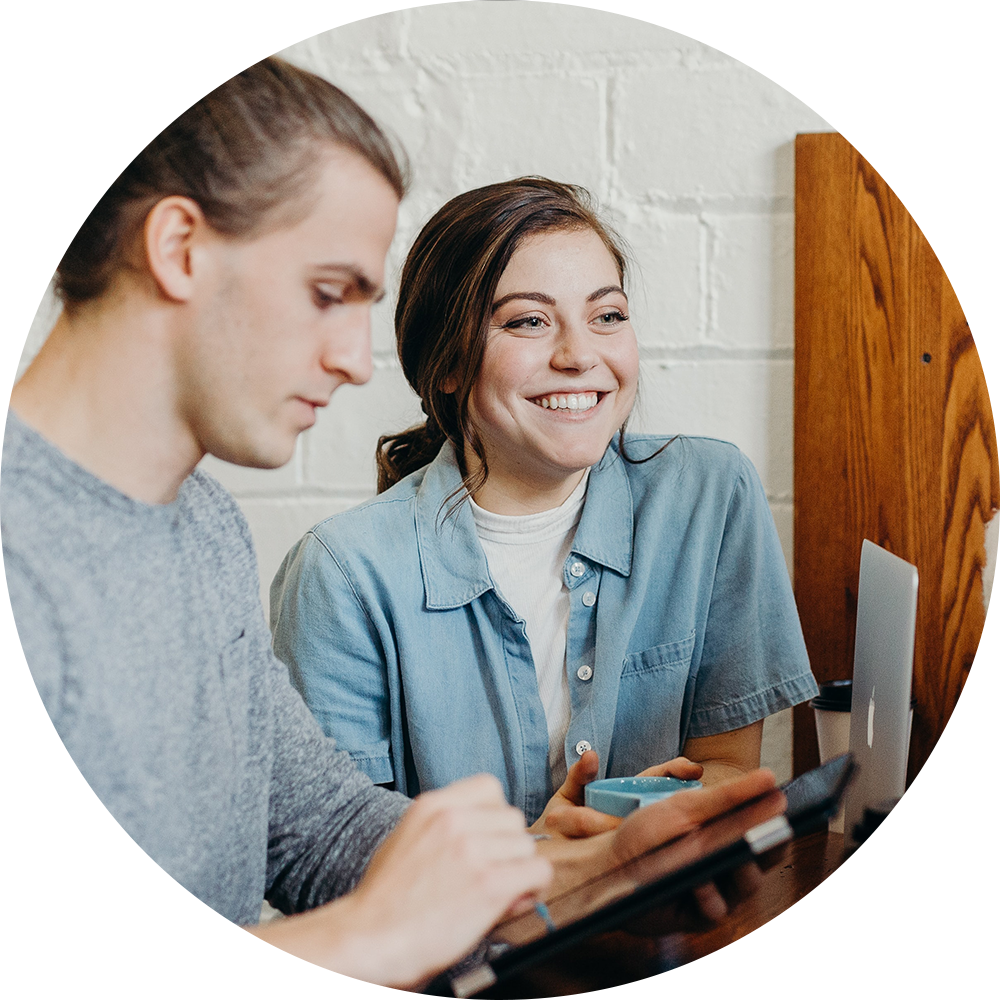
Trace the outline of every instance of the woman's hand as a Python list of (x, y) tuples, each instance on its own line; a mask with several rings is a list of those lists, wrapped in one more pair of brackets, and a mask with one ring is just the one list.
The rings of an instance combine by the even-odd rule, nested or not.
[(994, 871), (976, 895), (964, 906), (954, 910), (942, 910), (899, 890), (865, 862), (852, 858), (845, 862), (841, 876), (844, 886), (843, 910), (854, 939), (854, 951), (847, 964), (854, 977), (857, 994), (863, 1000), (996, 1000), (1000, 993), (1000, 873)]
[[(599, 762), (597, 751), (589, 750), (569, 770), (565, 782), (549, 801), (540, 817), (530, 828), (532, 833), (555, 835), (574, 838), (593, 836), (616, 828), (621, 822), (621, 818), (607, 815), (584, 805), (584, 787), (597, 777)], [(688, 780), (701, 778), (702, 767), (684, 757), (679, 757), (643, 770), (639, 776), (671, 776)]]

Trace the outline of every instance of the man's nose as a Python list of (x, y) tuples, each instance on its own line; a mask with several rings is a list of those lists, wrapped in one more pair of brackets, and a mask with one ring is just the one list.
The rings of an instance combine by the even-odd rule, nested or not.
[(371, 309), (369, 305), (351, 308), (352, 315), (328, 338), (322, 359), (323, 366), (326, 371), (339, 376), (340, 381), (358, 385), (368, 382), (372, 374), (371, 335)]

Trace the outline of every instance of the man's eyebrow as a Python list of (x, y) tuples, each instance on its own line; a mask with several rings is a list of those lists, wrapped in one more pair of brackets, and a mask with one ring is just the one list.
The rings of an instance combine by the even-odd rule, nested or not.
[(510, 301), (518, 299), (534, 301), (549, 305), (555, 305), (555, 299), (543, 293), (537, 292), (515, 292), (504, 296), (494, 302), (491, 308), (491, 313), (494, 313), (505, 304)]
[(618, 293), (625, 297), (627, 302), (627, 296), (622, 288), (617, 285), (609, 285), (598, 289), (590, 294), (587, 298), (587, 302), (595, 301), (610, 293)]
[(386, 295), (385, 288), (373, 282), (363, 270), (355, 265), (347, 264), (330, 263), (321, 265), (316, 269), (321, 272), (327, 272), (340, 276), (347, 274), (356, 287), (360, 295), (374, 303), (381, 301)]

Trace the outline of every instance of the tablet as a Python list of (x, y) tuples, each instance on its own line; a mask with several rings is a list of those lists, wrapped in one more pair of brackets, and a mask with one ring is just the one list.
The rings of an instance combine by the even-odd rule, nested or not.
[(709, 882), (796, 836), (821, 828), (836, 812), (844, 790), (855, 770), (851, 754), (842, 755), (782, 787), (787, 800), (786, 810), (761, 822), (776, 797), (775, 790), (717, 817), (693, 831), (664, 844), (547, 901), (548, 905), (498, 924), (475, 953), (433, 982), (427, 992), (469, 998), (510, 976), (520, 973), (567, 947), (595, 933), (619, 928), (623, 923), (702, 884)]

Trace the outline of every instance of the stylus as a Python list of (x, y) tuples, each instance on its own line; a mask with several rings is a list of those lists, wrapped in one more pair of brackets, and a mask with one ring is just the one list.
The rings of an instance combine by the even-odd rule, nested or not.
[(535, 910), (538, 916), (542, 919), (549, 933), (554, 932), (557, 928), (545, 903), (538, 900), (535, 904)]

